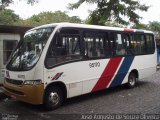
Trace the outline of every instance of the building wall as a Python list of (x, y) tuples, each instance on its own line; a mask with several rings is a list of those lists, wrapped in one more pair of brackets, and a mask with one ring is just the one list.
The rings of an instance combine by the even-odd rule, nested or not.
[[(8, 40), (12, 40), (10, 41), (15, 40), (19, 41), (20, 39), (20, 35), (18, 34), (14, 34), (4, 33), (0, 33), (0, 84), (4, 83), (3, 82), (3, 78), (5, 69), (5, 65), (3, 59), (4, 54), (3, 56), (4, 52), (4, 45), (3, 47), (4, 41)], [(14, 47), (16, 47), (15, 45)]]

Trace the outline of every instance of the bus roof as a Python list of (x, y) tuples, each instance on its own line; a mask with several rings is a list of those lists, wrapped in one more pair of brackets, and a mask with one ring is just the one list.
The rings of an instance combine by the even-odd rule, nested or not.
[(140, 29), (133, 29), (127, 28), (113, 27), (106, 26), (92, 25), (83, 24), (71, 23), (67, 23), (63, 22), (65, 23), (56, 23), (48, 24), (36, 27), (32, 29), (31, 30), (43, 28), (50, 27), (68, 27), (83, 28), (92, 29), (107, 30), (112, 30), (121, 31), (130, 32), (145, 33), (150, 33), (155, 34), (151, 31)]

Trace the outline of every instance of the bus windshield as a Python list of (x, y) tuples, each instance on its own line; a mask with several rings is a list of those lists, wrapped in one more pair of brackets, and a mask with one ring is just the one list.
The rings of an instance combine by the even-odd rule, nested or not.
[(52, 27), (47, 27), (49, 28), (44, 28), (36, 29), (29, 31), (25, 34), (23, 40), (20, 41), (16, 49), (12, 55), (10, 60), (7, 66), (7, 69), (15, 71), (23, 71), (31, 69), (37, 62), (47, 41), (51, 34), (54, 28)]

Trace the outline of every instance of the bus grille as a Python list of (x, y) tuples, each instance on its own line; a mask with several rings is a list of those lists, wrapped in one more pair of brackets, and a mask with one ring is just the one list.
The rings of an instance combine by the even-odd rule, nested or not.
[(19, 80), (15, 80), (6, 78), (6, 82), (16, 85), (22, 85), (23, 83), (23, 81)]

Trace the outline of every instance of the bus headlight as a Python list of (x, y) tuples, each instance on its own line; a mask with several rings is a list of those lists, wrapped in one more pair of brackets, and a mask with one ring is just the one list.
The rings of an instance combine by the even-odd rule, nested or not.
[(37, 85), (42, 84), (42, 80), (26, 80), (26, 82), (25, 80), (23, 84), (26, 85)]

